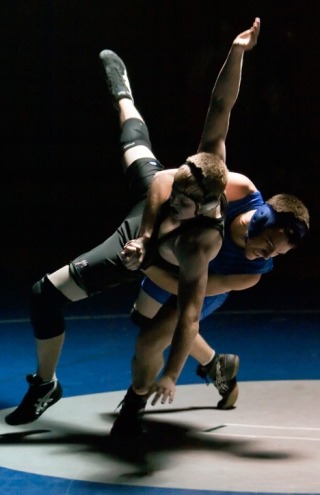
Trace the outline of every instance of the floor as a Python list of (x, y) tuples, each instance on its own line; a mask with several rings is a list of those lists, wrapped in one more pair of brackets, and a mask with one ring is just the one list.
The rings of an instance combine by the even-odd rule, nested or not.
[(52, 495), (153, 494), (160, 495), (239, 494), (320, 494), (320, 369), (319, 362), (320, 324), (318, 311), (230, 310), (221, 310), (202, 323), (202, 334), (221, 352), (239, 353), (241, 360), (239, 373), (240, 397), (234, 410), (222, 411), (215, 408), (220, 397), (212, 385), (207, 386), (195, 373), (196, 363), (190, 357), (179, 381), (175, 400), (171, 406), (148, 406), (145, 418), (148, 429), (146, 445), (111, 449), (109, 432), (119, 404), (130, 381), (130, 362), (136, 330), (128, 317), (127, 299), (122, 306), (118, 299), (97, 299), (74, 305), (67, 315), (67, 337), (58, 372), (65, 396), (33, 424), (17, 427), (7, 426), (3, 418), (21, 399), (26, 390), (25, 375), (34, 371), (35, 361), (31, 328), (24, 308), (2, 311), (0, 324), (2, 349), (0, 392), (0, 494)]

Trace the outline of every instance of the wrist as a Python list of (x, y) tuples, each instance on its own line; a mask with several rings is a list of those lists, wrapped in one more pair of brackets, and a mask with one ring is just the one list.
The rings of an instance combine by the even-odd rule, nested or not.
[(176, 370), (171, 369), (167, 368), (169, 369), (165, 369), (162, 375), (162, 378), (166, 378), (170, 380), (175, 384), (176, 383), (180, 373)]
[(151, 232), (140, 232), (140, 237), (144, 242), (144, 240), (149, 241), (151, 237)]
[(234, 42), (234, 44), (232, 44), (231, 49), (232, 54), (237, 55), (241, 57), (243, 54), (245, 50), (243, 46), (242, 45), (237, 43), (238, 42)]

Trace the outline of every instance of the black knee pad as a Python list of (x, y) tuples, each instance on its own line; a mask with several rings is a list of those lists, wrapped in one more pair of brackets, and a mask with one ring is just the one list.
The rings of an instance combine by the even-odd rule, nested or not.
[(34, 330), (34, 334), (37, 339), (47, 339), (61, 335), (65, 331), (65, 326), (63, 313), (65, 306), (71, 301), (59, 291), (49, 280), (47, 275), (33, 285), (30, 304), (30, 313), (31, 321)]
[(143, 145), (151, 150), (151, 142), (150, 142), (148, 129), (145, 123), (141, 120), (137, 118), (130, 118), (124, 122), (121, 132), (120, 138), (120, 142), (121, 148), (123, 152), (138, 145)]
[(142, 329), (145, 328), (149, 325), (152, 320), (152, 319), (145, 316), (144, 316), (140, 313), (133, 307), (130, 313), (130, 318), (132, 322), (140, 328)]

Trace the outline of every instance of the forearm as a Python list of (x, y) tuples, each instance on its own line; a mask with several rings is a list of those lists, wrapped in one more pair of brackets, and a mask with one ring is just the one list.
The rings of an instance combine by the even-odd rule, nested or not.
[(173, 171), (164, 171), (156, 173), (156, 174), (154, 179), (150, 186), (147, 197), (147, 199), (143, 214), (140, 230), (140, 236), (148, 239), (151, 237), (156, 219), (162, 204), (167, 200), (171, 193), (173, 180)]
[[(229, 275), (209, 274), (208, 277), (207, 286), (205, 294), (207, 296), (213, 296), (232, 291), (238, 291), (247, 289), (257, 284), (261, 278), (261, 274), (245, 274)], [(148, 277), (148, 278), (162, 289), (176, 295), (178, 294), (178, 278), (173, 274), (167, 272), (162, 269), (155, 266), (149, 266), (144, 272)]]
[(244, 51), (241, 47), (232, 45), (226, 60), (222, 68), (221, 69), (211, 94), (211, 100), (228, 109), (231, 110), (237, 99), (240, 87)]
[[(151, 265), (146, 269), (142, 271), (152, 282), (162, 289), (167, 291), (174, 295), (178, 295), (178, 277), (172, 273), (167, 272), (157, 266)], [(208, 275), (208, 281), (205, 296), (212, 296), (224, 293), (230, 291), (230, 284), (226, 276), (212, 275)]]
[(186, 262), (180, 269), (179, 286), (177, 301), (178, 315), (178, 320), (173, 337), (169, 355), (163, 374), (170, 377), (173, 382), (176, 382), (187, 359), (191, 351), (195, 339), (199, 331), (199, 323), (207, 282), (207, 263), (201, 263), (201, 258), (200, 256), (199, 266), (195, 266), (195, 260), (189, 259), (188, 261), (189, 269)]
[(219, 74), (211, 96), (226, 105), (231, 110), (237, 98), (240, 85), (244, 52), (251, 50), (256, 45), (260, 30), (260, 19), (256, 17), (251, 27), (251, 28), (239, 34), (234, 40), (226, 60)]
[(155, 222), (161, 205), (164, 201), (162, 200), (161, 191), (159, 191), (154, 187), (151, 186), (149, 190), (145, 207), (143, 213), (140, 230), (140, 236), (146, 239), (150, 239), (152, 234)]
[(243, 59), (244, 52), (252, 49), (256, 44), (260, 28), (260, 20), (256, 18), (251, 28), (238, 35), (233, 42), (231, 48), (219, 74), (212, 91), (208, 110), (203, 131), (198, 149), (198, 151), (204, 151), (217, 154), (224, 162), (226, 157), (225, 142), (228, 130), (231, 111), (237, 99), (240, 87)]
[(163, 375), (169, 376), (175, 384), (181, 372), (190, 353), (195, 339), (198, 334), (199, 328), (199, 324), (198, 322), (188, 325), (182, 324), (179, 319), (171, 345), (169, 355), (163, 373)]
[(206, 296), (213, 296), (224, 293), (232, 291), (239, 291), (247, 289), (257, 284), (261, 277), (261, 274), (243, 274), (229, 275), (209, 274), (208, 279), (206, 291)]

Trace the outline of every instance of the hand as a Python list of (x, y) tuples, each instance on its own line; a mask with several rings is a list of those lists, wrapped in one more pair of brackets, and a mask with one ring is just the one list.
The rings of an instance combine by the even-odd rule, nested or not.
[(139, 269), (144, 257), (146, 250), (145, 244), (145, 239), (142, 237), (137, 239), (131, 240), (125, 244), (123, 249), (120, 254), (123, 262), (127, 269), (131, 270), (135, 270)]
[(237, 36), (233, 42), (233, 46), (237, 46), (241, 47), (244, 51), (248, 51), (250, 50), (256, 45), (260, 30), (260, 18), (256, 17), (254, 22), (251, 28), (250, 29), (243, 32)]
[(165, 404), (167, 400), (170, 405), (172, 403), (175, 395), (175, 390), (176, 388), (175, 383), (170, 377), (166, 376), (162, 376), (160, 379), (151, 386), (148, 394), (148, 398), (154, 394), (154, 397), (150, 405), (155, 405), (161, 398), (161, 404)]

